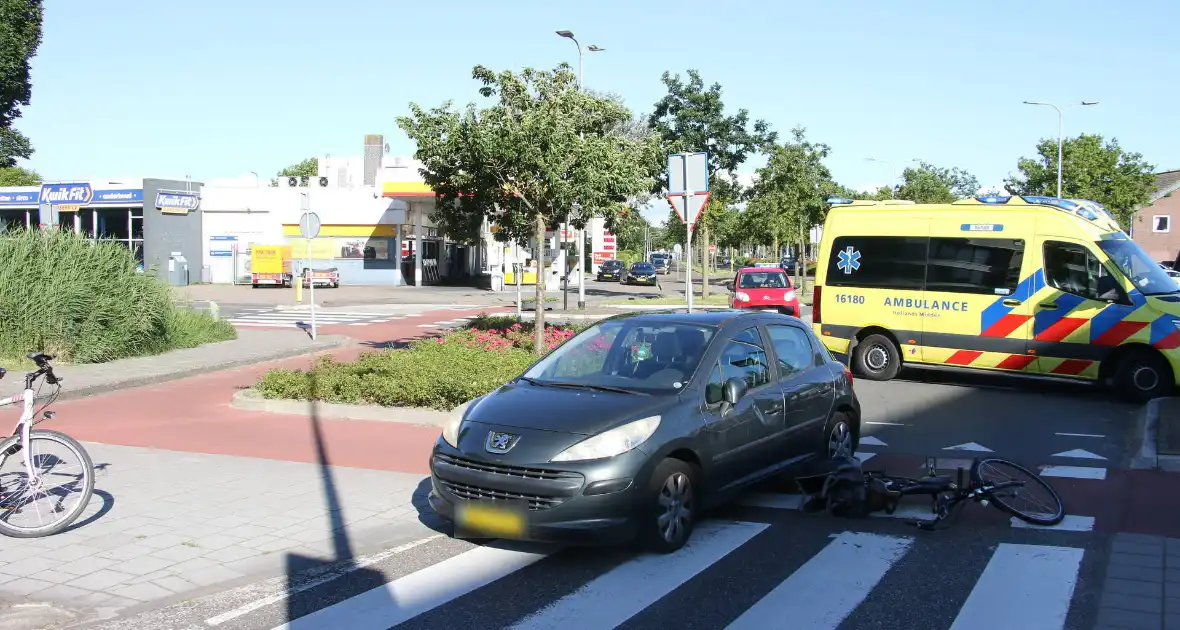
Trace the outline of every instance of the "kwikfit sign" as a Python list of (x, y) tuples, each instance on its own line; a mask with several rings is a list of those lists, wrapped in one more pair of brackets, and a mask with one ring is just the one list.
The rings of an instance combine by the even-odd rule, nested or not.
[(197, 209), (199, 204), (199, 198), (197, 194), (193, 192), (181, 191), (161, 191), (157, 193), (155, 205), (161, 212), (175, 214), (183, 214)]
[(89, 183), (57, 183), (43, 185), (40, 192), (39, 199), (40, 203), (55, 205), (59, 204), (68, 205), (77, 205), (81, 206), (89, 204), (94, 199), (94, 191)]

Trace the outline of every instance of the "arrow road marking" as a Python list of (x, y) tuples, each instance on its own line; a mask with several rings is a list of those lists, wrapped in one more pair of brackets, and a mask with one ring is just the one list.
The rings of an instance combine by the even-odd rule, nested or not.
[(1060, 457), (1084, 459), (1106, 460), (1107, 458), (1082, 449), (1073, 449), (1068, 451), (1063, 452), (1051, 455), (1054, 457)]
[(884, 447), (888, 445), (879, 439), (872, 436), (861, 437), (860, 442), (859, 441), (860, 446), (877, 446)]
[(981, 452), (994, 452), (993, 450), (973, 442), (963, 444), (944, 448), (943, 450), (957, 450)]

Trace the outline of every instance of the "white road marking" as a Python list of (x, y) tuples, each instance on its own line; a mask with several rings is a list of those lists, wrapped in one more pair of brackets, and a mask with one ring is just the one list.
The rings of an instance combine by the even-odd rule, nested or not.
[(995, 452), (990, 449), (974, 442), (971, 442), (963, 444), (944, 448), (943, 450), (957, 450), (981, 452)]
[(904, 505), (899, 505), (897, 509), (891, 514), (882, 511), (869, 513), (871, 517), (884, 518), (889, 518), (913, 520), (932, 520), (936, 517), (931, 508), (928, 504), (919, 505), (913, 504), (908, 504)]
[(866, 436), (861, 438), (859, 444), (862, 446), (879, 446), (884, 447), (888, 445), (876, 437), (870, 436)]
[(350, 630), (386, 630), (513, 573), (546, 557), (555, 549), (549, 548), (545, 551), (524, 551), (488, 546), (481, 546), (461, 554), (279, 626), (274, 630), (334, 630), (346, 628)]
[(420, 324), (416, 327), (423, 328), (433, 328), (437, 326), (436, 324)]
[(1106, 477), (1107, 469), (1098, 467), (1087, 467), (1067, 466), (1047, 465), (1041, 470), (1040, 475), (1044, 477), (1055, 477), (1104, 480)]
[(1082, 459), (1106, 460), (1107, 458), (1097, 454), (1081, 449), (1074, 449), (1067, 451), (1051, 455), (1054, 457), (1060, 457)]
[(619, 626), (753, 538), (770, 526), (764, 523), (733, 522), (729, 523), (701, 523), (686, 546), (673, 554), (647, 554), (625, 563), (589, 582), (577, 590), (513, 625), (514, 630), (540, 630), (558, 628), (565, 630), (605, 630)]
[(877, 453), (872, 453), (858, 452), (853, 454), (859, 461), (863, 463), (867, 461), (873, 457), (877, 455)]
[(1051, 630), (1064, 628), (1084, 551), (1078, 548), (1000, 543), (955, 620), (950, 630)]
[(285, 600), (296, 594), (310, 590), (337, 579), (342, 576), (365, 567), (375, 564), (396, 555), (443, 537), (440, 533), (381, 552), (360, 558), (352, 564), (337, 571), (331, 571), (313, 580), (291, 587), (287, 585), (288, 578), (284, 576), (277, 580), (281, 589), (278, 593), (255, 600), (248, 604), (205, 620), (208, 625), (217, 626), (259, 609)]
[(1018, 528), (1064, 531), (1088, 532), (1093, 531), (1095, 521), (1094, 517), (1077, 515), (1066, 515), (1060, 524), (1051, 526), (1035, 525), (1021, 520), (1014, 516), (1010, 518), (1011, 527)]
[(910, 426), (902, 423), (884, 422), (871, 422), (867, 421), (863, 424), (872, 425), (895, 426)]
[(1059, 432), (1055, 434), (1059, 436), (1074, 437), (1101, 438), (1105, 437), (1104, 435), (1094, 434), (1072, 433), (1067, 433)]
[(835, 630), (852, 611), (863, 601), (891, 567), (906, 554), (914, 539), (864, 533), (846, 532), (840, 534), (821, 551), (728, 626), (726, 630), (781, 628), (787, 622), (791, 627), (812, 630)]

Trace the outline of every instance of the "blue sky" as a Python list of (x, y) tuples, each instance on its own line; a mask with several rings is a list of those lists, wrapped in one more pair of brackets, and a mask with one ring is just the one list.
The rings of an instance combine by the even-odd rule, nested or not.
[(838, 181), (858, 189), (883, 184), (891, 178), (889, 165), (865, 161), (869, 156), (901, 163), (914, 158), (967, 169), (985, 185), (998, 184), (1041, 137), (1056, 137), (1056, 116), (1050, 108), (1021, 105), (1022, 100), (1100, 101), (1100, 105), (1066, 111), (1065, 134), (1100, 133), (1143, 155), (1160, 170), (1180, 168), (1180, 47), (1176, 38), (1180, 4), (1172, 0), (983, 1), (953, 2), (927, 0), (796, 2), (598, 0), (594, 2), (343, 0), (334, 2), (247, 0), (67, 2), (47, 1), (43, 43), (33, 65), (33, 101), (17, 124), (38, 150), (28, 165), (49, 179), (193, 176), (198, 181), (255, 171), (264, 176), (311, 155), (360, 155), (363, 134), (383, 132), (393, 154), (411, 155), (414, 147), (395, 125), (411, 100), (425, 106), (478, 99), (469, 71), (476, 63), (499, 69), (577, 64), (575, 45), (553, 32), (572, 29), (584, 45), (597, 44), (608, 51), (586, 54), (585, 86), (622, 95), (635, 111), (647, 111), (663, 92), (660, 73), (698, 69), (707, 82), (721, 82), (729, 109), (745, 108), (783, 132), (798, 124), (833, 149), (828, 163)]

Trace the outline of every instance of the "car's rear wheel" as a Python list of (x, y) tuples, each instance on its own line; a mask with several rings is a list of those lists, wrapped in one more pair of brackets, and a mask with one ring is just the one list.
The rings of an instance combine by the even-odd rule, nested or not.
[(692, 466), (685, 462), (674, 458), (666, 458), (656, 468), (649, 482), (645, 499), (647, 505), (640, 524), (639, 542), (647, 550), (659, 553), (672, 553), (684, 546), (692, 534), (697, 516), (697, 504), (696, 473)]
[(889, 381), (897, 375), (901, 367), (901, 358), (897, 347), (892, 340), (882, 334), (874, 334), (868, 336), (857, 344), (854, 353), (854, 366), (859, 374), (868, 380), (883, 381)]

